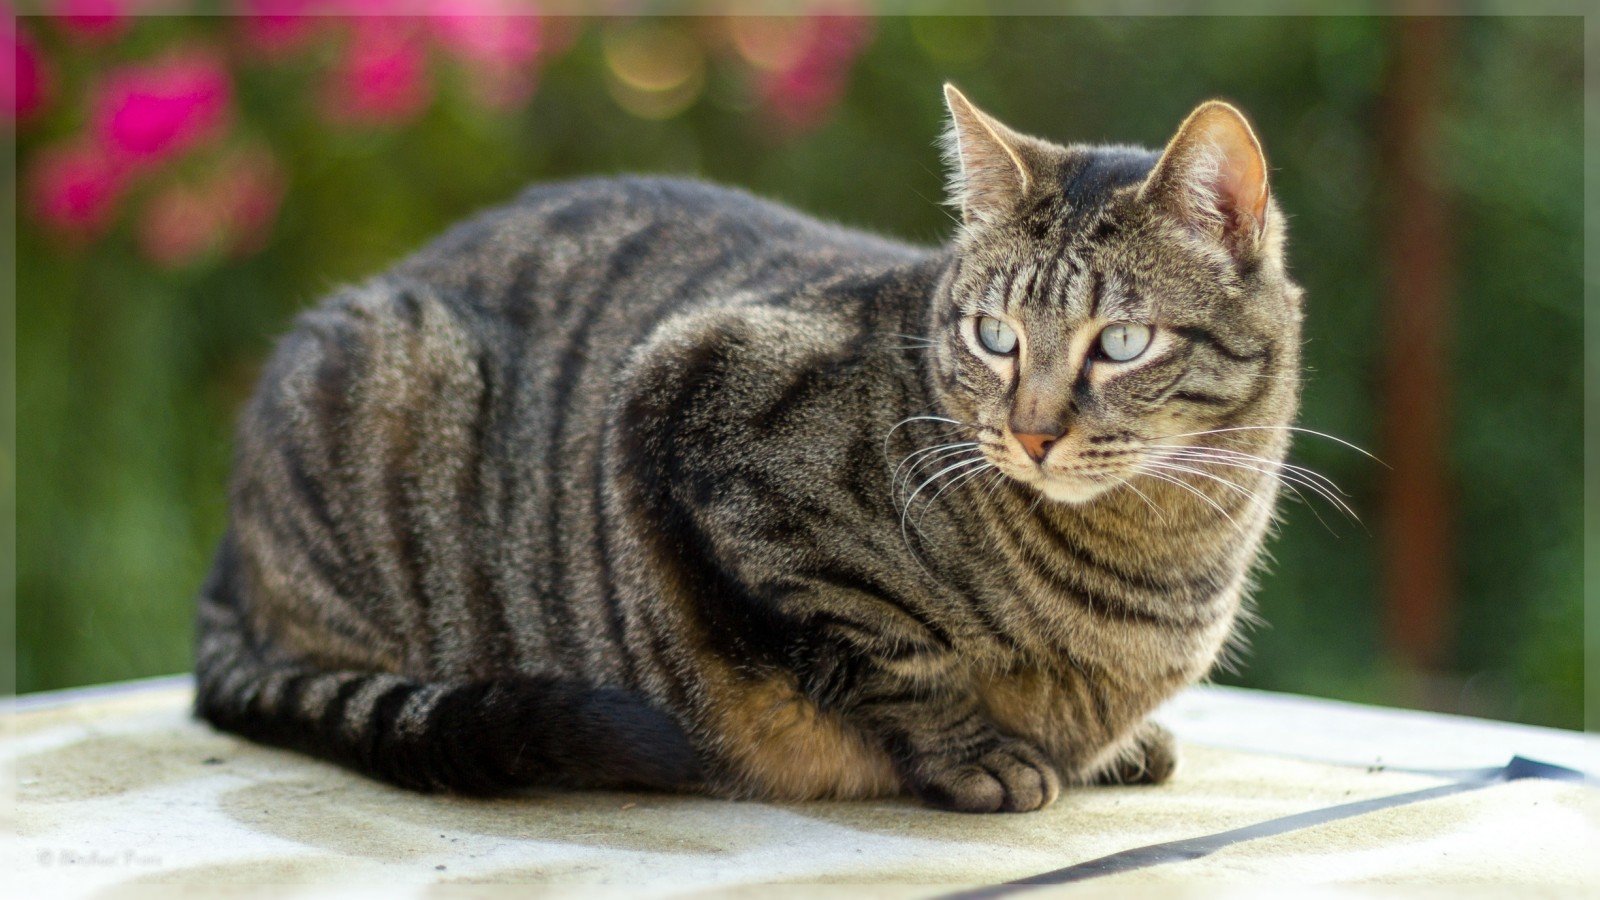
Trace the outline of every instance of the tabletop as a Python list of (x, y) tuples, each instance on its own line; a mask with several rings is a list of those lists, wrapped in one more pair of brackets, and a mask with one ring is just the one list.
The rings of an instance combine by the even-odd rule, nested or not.
[(20, 896), (171, 896), (174, 889), (323, 896), (531, 895), (540, 896), (857, 896), (929, 898), (1144, 894), (1179, 897), (1216, 885), (1275, 897), (1286, 884), (1339, 896), (1425, 889), (1494, 896), (1513, 886), (1551, 894), (1594, 895), (1600, 884), (1600, 788), (1583, 773), (1600, 773), (1600, 736), (1216, 686), (1196, 686), (1156, 714), (1180, 737), (1184, 760), (1165, 786), (1073, 789), (1049, 810), (1031, 814), (976, 816), (933, 811), (906, 800), (778, 804), (639, 793), (534, 791), (511, 798), (486, 800), (408, 793), (306, 757), (241, 741), (191, 718), (192, 681), (180, 676), (8, 700), (0, 752), (9, 797), (3, 861)]

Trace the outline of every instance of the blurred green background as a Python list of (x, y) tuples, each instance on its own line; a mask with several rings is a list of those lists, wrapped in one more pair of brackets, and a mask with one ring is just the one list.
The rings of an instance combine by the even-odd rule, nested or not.
[[(1257, 123), (1290, 224), (1292, 269), (1308, 293), (1304, 424), (1389, 456), (1384, 416), (1396, 362), (1442, 338), (1445, 377), (1428, 388), (1444, 412), (1444, 443), (1421, 456), (1441, 485), (1442, 574), (1420, 632), (1395, 627), (1416, 605), (1384, 574), (1400, 541), (1387, 511), (1396, 474), (1328, 440), (1299, 441), (1293, 455), (1346, 488), (1360, 525), (1324, 505), (1288, 503), (1257, 598), (1264, 623), (1229, 683), (1573, 727), (1582, 727), (1581, 452), (1582, 19), (1455, 18), (1427, 44), (1436, 79), (1405, 103), (1406, 22), (1382, 18), (978, 18), (539, 20), (527, 52), (421, 23), (387, 39), (335, 20), (149, 18), (110, 24), (25, 17), (17, 27), (42, 66), (36, 106), (16, 125), (20, 179), (18, 279), (18, 690), (29, 691), (179, 671), (190, 666), (192, 598), (223, 523), (232, 420), (276, 334), (333, 286), (377, 271), (466, 213), (507, 198), (531, 180), (627, 171), (678, 172), (736, 184), (836, 220), (931, 244), (949, 236), (937, 149), (945, 78), (1015, 128), (1064, 141), (1162, 143), (1196, 102), (1215, 95), (1234, 99)], [(169, 58), (175, 48), (207, 60), (226, 76), (223, 111), (178, 150), (119, 175), (109, 200), (48, 165), (93, 134), (115, 72)], [(1398, 266), (1392, 229), (1413, 201), (1391, 177), (1404, 153), (1422, 161), (1420, 190), (1445, 214), (1438, 261), (1447, 318), (1439, 334), (1394, 333)], [(1422, 114), (1423, 155), (1385, 142)]]

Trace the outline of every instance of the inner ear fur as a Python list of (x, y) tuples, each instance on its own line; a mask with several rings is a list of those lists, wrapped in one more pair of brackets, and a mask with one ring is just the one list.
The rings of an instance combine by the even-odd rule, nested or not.
[(1214, 100), (1201, 104), (1185, 119), (1142, 187), (1141, 197), (1164, 208), (1196, 231), (1219, 240), (1236, 258), (1259, 252), (1266, 234), (1270, 206), (1267, 164), (1258, 138), (1241, 111), (1226, 102)]

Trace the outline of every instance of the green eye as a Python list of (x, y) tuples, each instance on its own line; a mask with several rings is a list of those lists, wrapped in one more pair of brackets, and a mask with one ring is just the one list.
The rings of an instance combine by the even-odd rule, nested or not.
[(1107, 327), (1100, 333), (1099, 344), (1101, 352), (1111, 360), (1121, 362), (1132, 360), (1144, 352), (1150, 343), (1151, 333), (1149, 326), (1137, 323), (1116, 323)]
[(977, 331), (980, 342), (989, 352), (999, 355), (1009, 355), (1014, 352), (1017, 344), (1017, 336), (1010, 326), (996, 318), (989, 316), (979, 316), (977, 324)]

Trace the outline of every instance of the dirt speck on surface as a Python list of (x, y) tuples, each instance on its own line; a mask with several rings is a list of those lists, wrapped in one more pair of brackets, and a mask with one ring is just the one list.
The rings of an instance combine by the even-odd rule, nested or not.
[(26, 802), (68, 802), (116, 795), (206, 774), (194, 761), (231, 751), (234, 739), (197, 730), (174, 733), (144, 733), (94, 736), (54, 749), (37, 752), (15, 760), (19, 800)]

